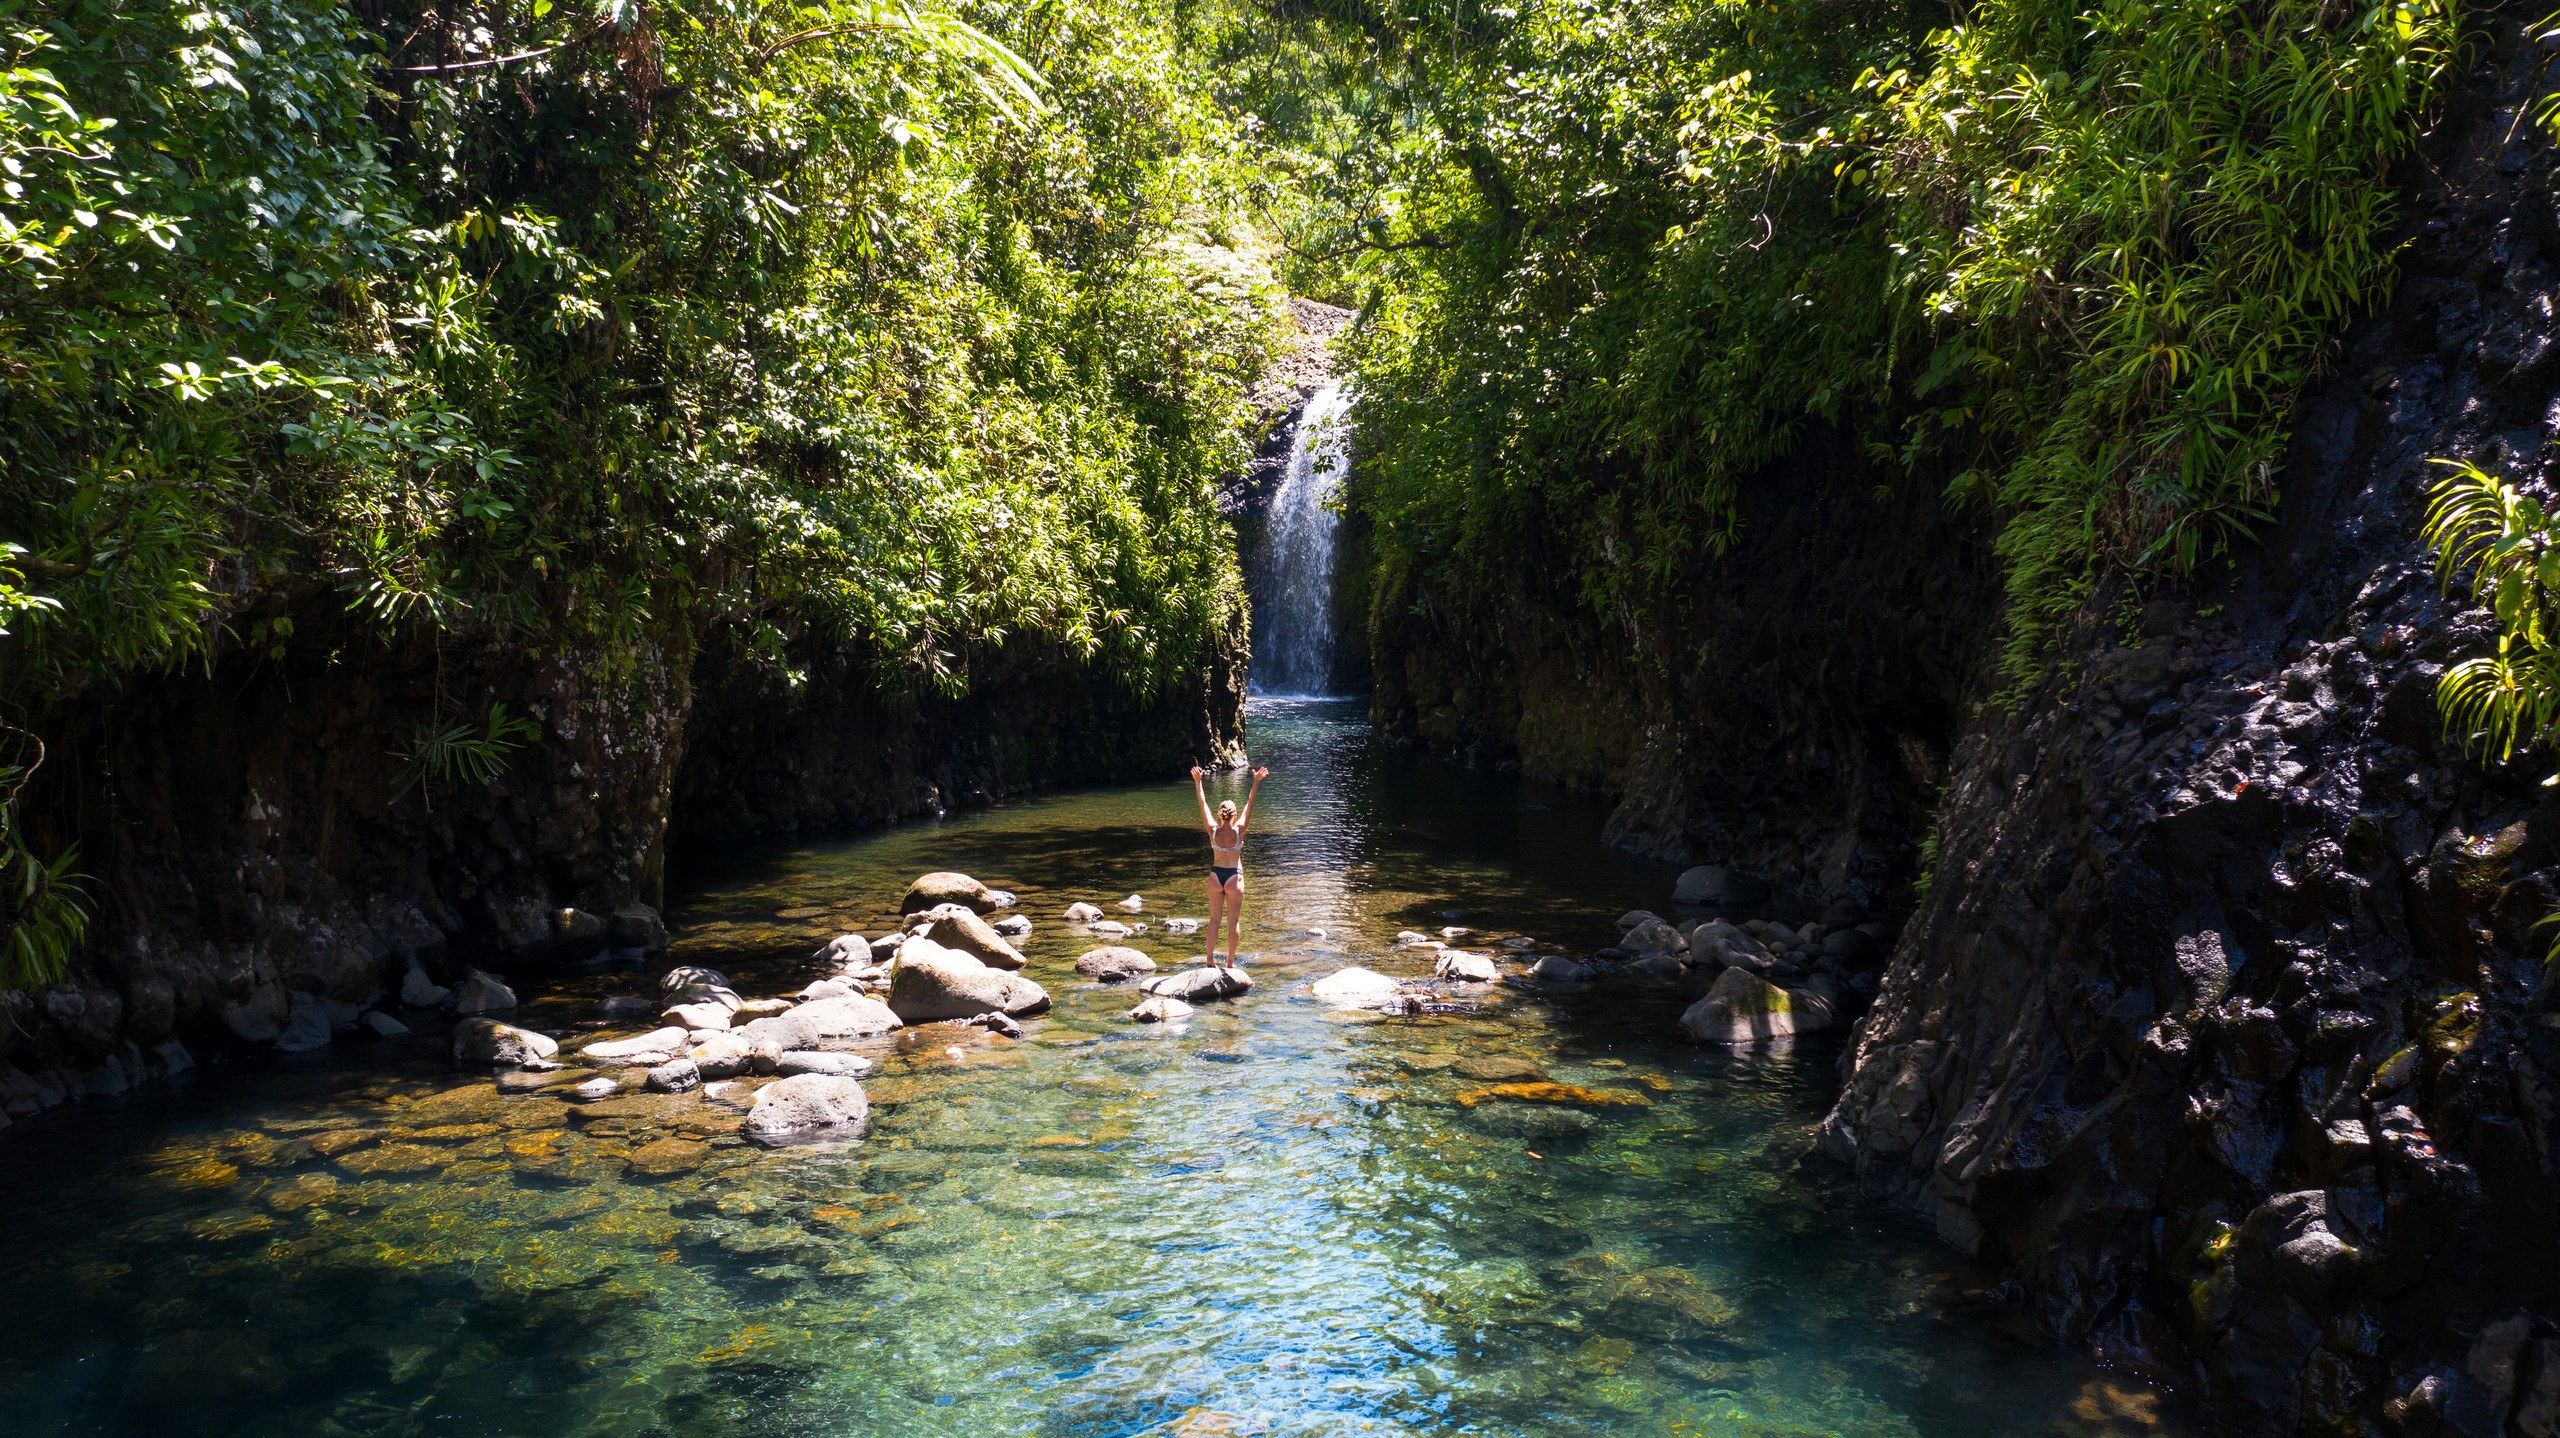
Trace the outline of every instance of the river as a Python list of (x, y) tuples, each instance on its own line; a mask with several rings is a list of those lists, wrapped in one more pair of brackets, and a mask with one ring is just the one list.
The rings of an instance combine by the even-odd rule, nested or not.
[[(1185, 781), (1068, 793), (854, 838), (741, 855), (674, 906), (678, 959), (723, 967), (749, 995), (779, 993), (812, 975), (808, 950), (843, 927), (881, 933), (916, 872), (955, 867), (1020, 894), (1031, 970), (1057, 1001), (1019, 1042), (943, 1024), (879, 1044), (873, 1136), (849, 1147), (763, 1151), (738, 1141), (736, 1099), (629, 1097), (591, 1106), (454, 1072), (427, 1035), (207, 1076), (20, 1127), (0, 1147), (1, 1414), (26, 1435), (606, 1435), (1663, 1434), (2094, 1438), (2186, 1432), (2172, 1405), (2037, 1336), (1953, 1251), (1851, 1195), (1807, 1147), (1835, 1079), (1835, 1041), (1736, 1055), (1677, 1041), (1678, 992), (1627, 980), (1572, 994), (1493, 993), (1475, 1011), (1409, 1019), (1328, 1010), (1305, 985), (1345, 963), (1427, 974), (1388, 946), (1397, 929), (1466, 926), (1484, 947), (1515, 936), (1580, 951), (1608, 941), (1617, 912), (1663, 899), (1670, 871), (1602, 848), (1599, 808), (1569, 793), (1376, 749), (1354, 703), (1257, 701), (1255, 757), (1273, 768), (1247, 852), (1251, 995), (1166, 1029), (1124, 1023), (1133, 993), (1077, 980), (1066, 903), (1144, 894), (1149, 918), (1200, 912), (1204, 851)], [(564, 981), (528, 1003), (521, 1020), (580, 1040), (599, 997), (640, 988), (628, 973)], [(1522, 1076), (1591, 1089), (1585, 1105), (1524, 1103), (1485, 1092)], [(1133, 941), (1171, 966), (1198, 942), (1155, 928)]]

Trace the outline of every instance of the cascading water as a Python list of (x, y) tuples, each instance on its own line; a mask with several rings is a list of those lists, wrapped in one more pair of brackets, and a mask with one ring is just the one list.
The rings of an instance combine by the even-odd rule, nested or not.
[(1338, 516), (1328, 503), (1339, 491), (1349, 468), (1347, 413), (1352, 399), (1341, 384), (1319, 389), (1307, 402), (1293, 437), (1285, 474), (1272, 499), (1265, 525), (1254, 602), (1253, 687), (1260, 694), (1321, 696), (1329, 691), (1335, 659), (1334, 552)]

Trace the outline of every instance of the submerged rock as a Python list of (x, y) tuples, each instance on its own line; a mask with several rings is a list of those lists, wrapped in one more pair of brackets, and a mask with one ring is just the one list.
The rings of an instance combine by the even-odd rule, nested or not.
[(971, 876), (955, 872), (940, 871), (920, 876), (905, 892), (900, 905), (901, 913), (914, 914), (946, 904), (959, 904), (980, 915), (995, 907), (991, 890)]
[(1086, 926), (1094, 935), (1108, 939), (1117, 939), (1129, 937), (1136, 931), (1130, 927), (1115, 920), (1099, 919)]
[(1138, 894), (1132, 893), (1117, 903), (1116, 907), (1124, 912), (1133, 913), (1143, 912), (1145, 906), (1143, 897)]
[(1151, 957), (1135, 949), (1115, 946), (1106, 946), (1088, 951), (1076, 960), (1075, 967), (1078, 974), (1108, 982), (1115, 982), (1155, 972), (1159, 966)]
[(453, 1034), (452, 1053), (457, 1065), (488, 1067), (525, 1068), (553, 1059), (560, 1049), (556, 1041), (547, 1036), (487, 1018), (469, 1018), (458, 1024)]
[(756, 1142), (771, 1144), (816, 1138), (858, 1137), (868, 1129), (868, 1100), (858, 1080), (835, 1074), (803, 1073), (785, 1077), (759, 1091), (744, 1123), (745, 1135)]
[(1140, 980), (1140, 990), (1151, 995), (1179, 999), (1194, 1004), (1237, 997), (1253, 988), (1255, 982), (1240, 968), (1202, 965)]
[(795, 1050), (781, 1054), (777, 1063), (777, 1072), (787, 1077), (798, 1074), (823, 1074), (857, 1079), (867, 1076), (876, 1066), (871, 1059), (856, 1054), (808, 1050)]
[(892, 979), (887, 1006), (906, 1024), (961, 1018), (990, 1011), (1019, 1015), (1042, 1013), (1051, 1005), (1048, 994), (1037, 984), (1010, 971), (990, 967), (971, 955), (955, 951), (926, 938), (911, 938), (902, 946)]

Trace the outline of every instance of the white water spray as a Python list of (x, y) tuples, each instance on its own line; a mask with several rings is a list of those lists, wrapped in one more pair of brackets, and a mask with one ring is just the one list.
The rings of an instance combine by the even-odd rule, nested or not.
[(1352, 400), (1339, 383), (1319, 389), (1307, 402), (1293, 437), (1284, 477), (1272, 498), (1265, 525), (1254, 609), (1253, 689), (1275, 695), (1321, 695), (1329, 691), (1335, 657), (1334, 552), (1338, 515), (1328, 503), (1340, 490), (1349, 468), (1347, 413)]

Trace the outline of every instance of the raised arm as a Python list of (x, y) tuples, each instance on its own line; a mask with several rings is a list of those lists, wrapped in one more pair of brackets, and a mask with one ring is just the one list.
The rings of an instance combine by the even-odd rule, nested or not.
[(1200, 816), (1204, 829), (1214, 832), (1215, 822), (1205, 794), (1203, 779), (1206, 771), (1200, 766), (1195, 765), (1191, 769)]
[(1237, 819), (1237, 828), (1240, 834), (1250, 822), (1255, 798), (1258, 794), (1259, 785), (1269, 773), (1268, 767), (1257, 767), (1252, 772), (1248, 796)]

